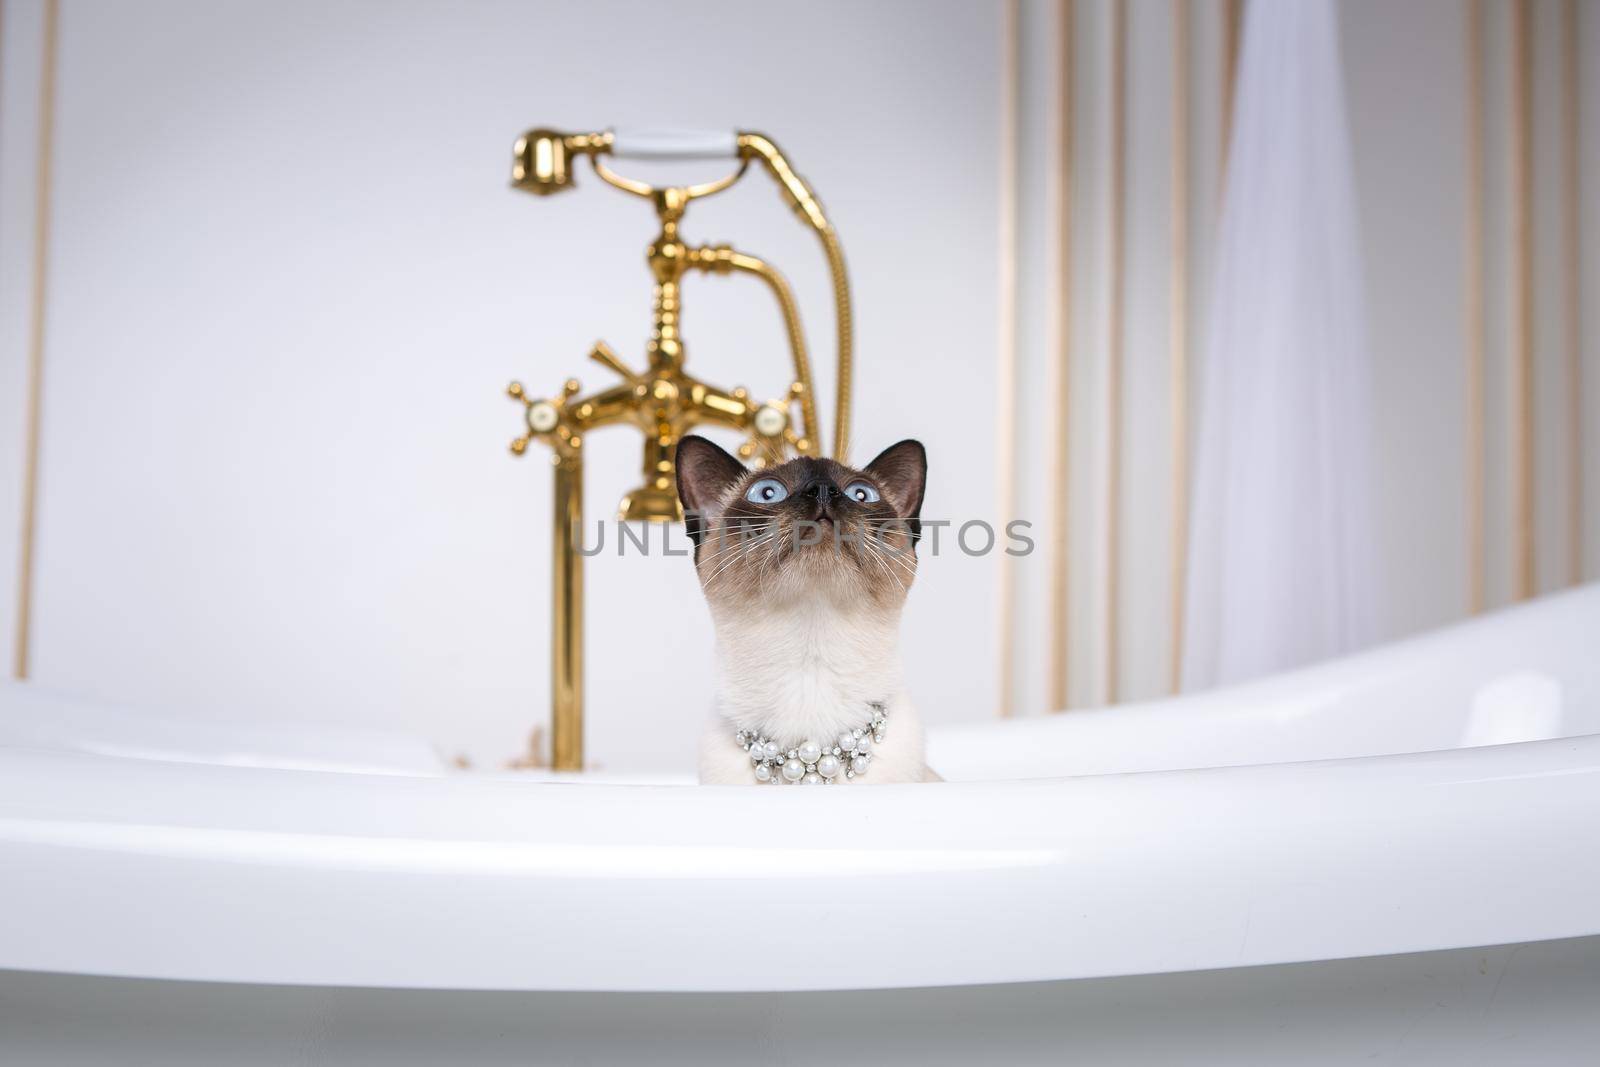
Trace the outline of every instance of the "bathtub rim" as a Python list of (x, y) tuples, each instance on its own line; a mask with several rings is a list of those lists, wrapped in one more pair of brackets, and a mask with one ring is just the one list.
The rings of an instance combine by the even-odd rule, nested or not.
[[(0, 866), (28, 870), (27, 884), (0, 913), (0, 968), (187, 980), (407, 988), (737, 991), (968, 985), (1170, 972), (1545, 940), (1600, 932), (1600, 734), (1475, 749), (1068, 778), (883, 787), (819, 796), (776, 790), (755, 798), (665, 785), (588, 785), (572, 790), (508, 778), (399, 777), (171, 764), (12, 749), (0, 754)], [(711, 939), (674, 935), (671, 923), (688, 915), (719, 928), (752, 884), (782, 912), (826, 919), (816, 885), (838, 892), (978, 888), (962, 910), (916, 899), (893, 922), (922, 932), (902, 945), (892, 929), (869, 938), (847, 979), (826, 967), (759, 967)], [(356, 947), (414, 944), (429, 962), (411, 969), (317, 951), (303, 923), (274, 925), (270, 938), (245, 936), (229, 922), (230, 909), (168, 889), (194, 880), (242, 900), (271, 901), (274, 879), (288, 879), (297, 905), (326, 928), (362, 922), (361, 903), (374, 884), (360, 852), (341, 862), (338, 846), (364, 828), (388, 876), (420, 882), (420, 915), (454, 904), (477, 914), (456, 946), (413, 923), (390, 921)], [(833, 850), (830, 870), (795, 873), (769, 848), (762, 876), (693, 877), (661, 849), (748, 863), (748, 836), (772, 828), (755, 816), (814, 830), (819, 816), (870, 811), (891, 838), (873, 849)], [(654, 894), (629, 921), (660, 924), (636, 943), (655, 962), (633, 975), (583, 962), (597, 942), (550, 933), (542, 917), (597, 920), (573, 914), (573, 900), (643, 884)], [(1161, 918), (1174, 901), (1118, 888), (1184, 873), (1184, 862), (1204, 868), (1183, 924)], [(131, 896), (90, 917), (71, 906), (76, 880), (120, 871)], [(140, 933), (149, 927), (196, 926), (229, 957), (207, 960)], [(515, 967), (492, 957), (495, 930), (546, 946), (551, 955)], [(1431, 878), (1480, 868), (1486, 855), (1500, 867), (1467, 894), (1427, 891)], [(680, 811), (714, 810), (733, 825), (652, 839)], [(1116, 812), (1127, 849), (1083, 817), (1098, 804)], [(975, 906), (1012, 947), (981, 931), (947, 932)], [(188, 851), (139, 837), (152, 825), (190, 836)], [(228, 811), (195, 803), (197, 789), (208, 798), (255, 794), (254, 802)], [(1304, 847), (1306, 824), (1339, 844), (1332, 855)], [(1165, 950), (1136, 945), (1141, 930), (1164, 923)], [(466, 846), (467, 869), (440, 860), (440, 842)], [(263, 834), (289, 834), (289, 848), (252, 855)], [(1232, 816), (1198, 850), (1204, 813)], [(1050, 931), (1076, 908), (1095, 930)], [(299, 812), (285, 813), (269, 793), (297, 794)], [(577, 869), (552, 869), (548, 856), (576, 857)], [(128, 798), (119, 809), (95, 802), (96, 792)], [(667, 973), (661, 959), (692, 960), (683, 972)], [(495, 870), (493, 853), (524, 866)], [(516, 885), (516, 907), (496, 890)], [(476, 834), (439, 835), (453, 823)], [(194, 843), (227, 844), (212, 855)], [(667, 866), (639, 875), (644, 860)]]

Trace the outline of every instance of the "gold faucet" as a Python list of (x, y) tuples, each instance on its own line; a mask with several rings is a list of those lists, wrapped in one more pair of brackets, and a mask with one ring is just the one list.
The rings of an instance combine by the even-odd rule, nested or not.
[[(759, 161), (777, 182), (791, 206), (822, 241), (834, 288), (838, 338), (838, 370), (833, 453), (843, 461), (848, 443), (852, 348), (851, 303), (841, 246), (816, 197), (769, 138), (759, 134), (647, 133), (564, 133), (540, 127), (516, 140), (512, 185), (543, 197), (572, 187), (571, 158), (587, 155), (596, 173), (610, 185), (652, 202), (661, 228), (645, 253), (654, 281), (654, 315), (644, 370), (634, 372), (602, 340), (595, 343), (588, 356), (620, 377), (621, 382), (583, 397), (580, 382), (569, 378), (556, 398), (531, 397), (519, 382), (509, 384), (508, 394), (523, 404), (526, 431), (511, 442), (511, 452), (522, 456), (533, 439), (550, 444), (555, 468), (552, 574), (552, 669), (551, 766), (560, 771), (583, 769), (583, 607), (581, 538), (584, 434), (593, 429), (627, 421), (643, 432), (643, 484), (621, 498), (620, 519), (668, 522), (684, 518), (675, 483), (674, 455), (678, 441), (696, 425), (711, 423), (748, 432), (739, 455), (758, 466), (780, 461), (791, 453), (821, 455), (809, 361), (796, 303), (786, 278), (765, 261), (723, 245), (687, 246), (680, 236), (679, 225), (690, 202), (728, 189)], [(685, 347), (679, 331), (683, 279), (689, 272), (750, 274), (764, 281), (780, 307), (792, 356), (793, 378), (780, 398), (754, 401), (743, 387), (723, 391), (685, 373)], [(700, 185), (657, 187), (615, 173), (604, 156), (704, 157), (725, 156), (738, 160), (735, 171)]]

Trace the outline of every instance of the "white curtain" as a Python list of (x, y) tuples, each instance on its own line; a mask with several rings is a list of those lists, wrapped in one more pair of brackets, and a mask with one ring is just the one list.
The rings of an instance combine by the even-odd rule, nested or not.
[(1364, 321), (1363, 279), (1336, 18), (1333, 0), (1251, 0), (1246, 9), (1210, 313), (1202, 355), (1185, 621), (1184, 688), (1196, 688), (1231, 682), (1345, 652), (1372, 640), (1378, 581), (1371, 520), (1371, 368)]

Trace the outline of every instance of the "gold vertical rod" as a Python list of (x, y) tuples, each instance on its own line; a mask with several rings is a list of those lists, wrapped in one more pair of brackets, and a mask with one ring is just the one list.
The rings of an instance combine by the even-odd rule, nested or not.
[(1174, 0), (1171, 114), (1171, 200), (1170, 351), (1171, 465), (1171, 502), (1172, 506), (1169, 688), (1175, 693), (1180, 685), (1183, 648), (1188, 529), (1189, 280), (1188, 253), (1190, 147), (1188, 126), (1190, 59), (1190, 0)]
[(1583, 456), (1583, 385), (1582, 360), (1580, 163), (1579, 159), (1580, 101), (1580, 51), (1578, 45), (1580, 29), (1577, 0), (1565, 0), (1562, 7), (1563, 185), (1563, 229), (1565, 233), (1565, 310), (1568, 453), (1568, 581), (1574, 585), (1582, 581), (1583, 570), (1584, 471)]
[(1533, 393), (1533, 225), (1531, 201), (1532, 185), (1532, 57), (1531, 6), (1529, 0), (1515, 0), (1512, 10), (1511, 101), (1512, 161), (1511, 185), (1512, 249), (1510, 341), (1512, 379), (1513, 469), (1515, 508), (1513, 535), (1514, 598), (1520, 600), (1534, 595), (1536, 577), (1534, 516)]
[(1222, 13), (1222, 34), (1223, 40), (1221, 129), (1222, 143), (1222, 167), (1225, 173), (1230, 148), (1234, 98), (1242, 21), (1242, 0), (1223, 0)]
[(1121, 476), (1121, 401), (1122, 385), (1125, 212), (1124, 194), (1126, 131), (1127, 0), (1114, 0), (1112, 7), (1111, 138), (1109, 285), (1106, 404), (1107, 436), (1107, 469), (1105, 511), (1106, 558), (1106, 598), (1104, 609), (1106, 701), (1113, 704), (1118, 699), (1120, 663), (1119, 648), (1119, 599)]
[(1469, 610), (1475, 614), (1484, 610), (1486, 570), (1485, 549), (1485, 328), (1484, 193), (1484, 147), (1483, 0), (1467, 0), (1466, 13), (1467, 130), (1465, 250), (1464, 258), (1466, 359), (1465, 380), (1467, 440), (1466, 444)]
[(35, 552), (46, 315), (47, 278), (53, 156), (59, 11), (58, 0), (46, 0), (40, 86), (39, 123), (35, 177), (35, 211), (32, 268), (33, 276), (25, 420), (23, 489), (13, 674), (18, 681), (28, 679), (30, 671)]
[(837, 370), (834, 439), (834, 458), (841, 463), (847, 463), (850, 435), (853, 371), (853, 316), (846, 269), (841, 244), (831, 225), (819, 231), (834, 290), (837, 340)]
[[(1011, 521), (1016, 503), (1016, 452), (1014, 436), (1016, 397), (1016, 285), (1017, 223), (1018, 81), (1020, 62), (1020, 0), (1004, 0), (1001, 22), (1001, 67), (998, 178), (998, 327), (997, 424), (996, 451), (999, 518), (1002, 524)], [(1010, 556), (1001, 555), (999, 593), (999, 687), (997, 714), (1007, 718), (1015, 712), (1015, 666), (1013, 658), (1016, 569)]]
[(584, 763), (583, 710), (584, 603), (582, 554), (578, 551), (583, 521), (583, 464), (580, 455), (557, 458), (554, 482), (554, 533), (552, 544), (551, 692), (552, 696), (551, 765), (557, 771), (582, 771)]
[(1051, 594), (1050, 689), (1050, 711), (1066, 710), (1069, 700), (1069, 662), (1070, 658), (1069, 601), (1070, 546), (1069, 537), (1070, 433), (1072, 297), (1073, 284), (1072, 265), (1075, 107), (1074, 0), (1061, 0), (1059, 15), (1058, 103), (1060, 110), (1056, 196), (1058, 225), (1057, 244), (1058, 291), (1057, 295), (1056, 414), (1053, 494), (1053, 546)]

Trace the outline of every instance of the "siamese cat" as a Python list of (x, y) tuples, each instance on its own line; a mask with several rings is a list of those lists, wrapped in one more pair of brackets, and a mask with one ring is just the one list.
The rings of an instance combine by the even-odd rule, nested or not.
[(699, 747), (699, 774), (702, 784), (870, 784), (939, 780), (925, 767), (923, 729), (905, 690), (898, 650), (899, 620), (918, 566), (915, 551), (927, 467), (924, 446), (911, 439), (893, 445), (860, 470), (829, 459), (801, 457), (767, 469), (751, 470), (704, 437), (684, 437), (676, 454), (678, 486), (694, 548), (694, 561), (716, 633), (714, 710)]

